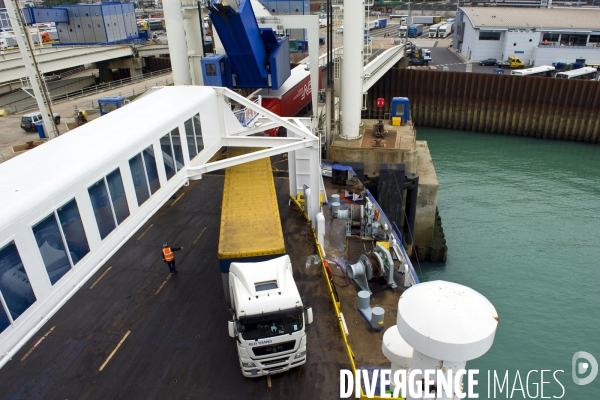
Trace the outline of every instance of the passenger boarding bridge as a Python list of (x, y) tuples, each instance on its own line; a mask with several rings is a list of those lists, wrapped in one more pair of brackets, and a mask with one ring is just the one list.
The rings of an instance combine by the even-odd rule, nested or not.
[[(93, 121), (0, 165), (0, 202), (3, 206), (0, 215), (0, 368), (4, 365), (121, 246), (190, 179), (201, 179), (204, 173), (282, 153), (289, 153), (290, 193), (303, 193), (303, 187), (322, 187), (320, 171), (320, 142), (309, 130), (310, 119), (281, 118), (225, 88), (192, 86), (162, 87), (125, 107)], [(225, 146), (266, 148), (257, 152), (214, 162), (210, 158)], [(245, 128), (231, 110), (232, 101), (246, 107), (245, 115), (257, 114), (255, 128)], [(289, 137), (264, 137), (248, 136), (279, 126), (286, 127)], [(320, 208), (318, 195), (308, 195), (307, 209), (313, 223)]]

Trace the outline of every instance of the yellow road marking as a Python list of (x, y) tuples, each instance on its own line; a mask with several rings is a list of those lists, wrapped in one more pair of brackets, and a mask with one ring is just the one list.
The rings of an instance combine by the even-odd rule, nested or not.
[(172, 275), (173, 274), (169, 274), (167, 278), (161, 285), (155, 293), (155, 295), (159, 294), (159, 293), (165, 285)]
[(153, 224), (152, 224), (137, 238), (138, 242), (148, 231), (148, 230), (152, 228)]
[(127, 331), (127, 332), (121, 340), (117, 345), (116, 347), (106, 360), (99, 369), (99, 371), (102, 371), (107, 364), (129, 335), (131, 332), (132, 331)]
[(35, 349), (55, 328), (55, 326), (53, 326), (43, 337), (38, 340), (35, 344), (21, 359), (21, 361), (24, 361)]
[(267, 375), (267, 380), (268, 388), (271, 388), (272, 387), (271, 376), (269, 375)]
[(179, 199), (185, 195), (185, 192), (183, 193), (172, 202), (170, 206), (172, 207), (175, 203), (179, 201)]
[(196, 243), (200, 238), (206, 229), (206, 227), (205, 227), (196, 238), (192, 244), (193, 245), (197, 244)]
[(89, 289), (91, 290), (106, 274), (112, 267), (111, 265), (95, 282), (91, 285)]

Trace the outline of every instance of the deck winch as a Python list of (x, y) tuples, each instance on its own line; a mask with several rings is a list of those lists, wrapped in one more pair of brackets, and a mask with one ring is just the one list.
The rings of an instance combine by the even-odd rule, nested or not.
[(349, 209), (345, 210), (341, 209), (339, 203), (335, 204), (332, 204), (332, 215), (337, 218), (346, 220), (346, 235), (352, 235), (352, 228), (360, 228), (360, 233), (359, 234), (361, 238), (373, 238), (381, 240), (387, 240), (384, 227), (377, 220), (375, 208), (370, 201), (366, 201), (365, 205), (352, 204)]
[(371, 292), (368, 286), (368, 280), (384, 277), (391, 289), (395, 289), (397, 286), (394, 280), (394, 265), (392, 257), (389, 251), (381, 244), (377, 244), (373, 251), (362, 254), (359, 258), (358, 262), (350, 265), (347, 271), (347, 275), (356, 282), (361, 289), (370, 293)]

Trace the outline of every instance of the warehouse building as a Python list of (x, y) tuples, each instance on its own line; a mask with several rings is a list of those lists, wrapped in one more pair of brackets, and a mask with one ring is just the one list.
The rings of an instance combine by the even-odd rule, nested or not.
[(574, 62), (579, 59), (584, 59), (587, 64), (600, 64), (600, 9), (586, 8), (532, 8), (510, 7), (461, 7), (457, 13), (453, 44), (454, 48), (462, 53), (466, 58), (475, 61), (491, 58), (506, 60), (511, 56), (518, 56), (525, 64), (540, 65), (550, 65), (554, 62)]

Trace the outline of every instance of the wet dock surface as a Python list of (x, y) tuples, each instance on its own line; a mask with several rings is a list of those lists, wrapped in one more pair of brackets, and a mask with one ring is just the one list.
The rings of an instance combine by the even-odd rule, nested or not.
[[(339, 397), (339, 370), (350, 366), (341, 342), (338, 326), (319, 265), (307, 262), (308, 256), (316, 253), (308, 225), (288, 203), (288, 179), (275, 178), (286, 248), (294, 266), (294, 276), (307, 305), (313, 307), (314, 321), (307, 329), (308, 345), (307, 361), (305, 365), (271, 377), (272, 385), (268, 387), (266, 378), (250, 379), (242, 377), (234, 339), (227, 334), (228, 313), (225, 305), (217, 256), (223, 176), (209, 175), (183, 188), (154, 215), (34, 336), (0, 371), (0, 399), (173, 399), (186, 398), (209, 399), (334, 399)], [(175, 253), (178, 273), (171, 276), (160, 254), (163, 241), (184, 249)]]

